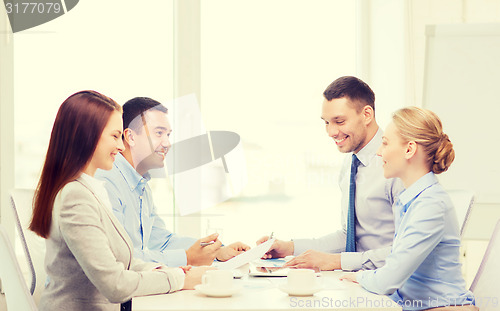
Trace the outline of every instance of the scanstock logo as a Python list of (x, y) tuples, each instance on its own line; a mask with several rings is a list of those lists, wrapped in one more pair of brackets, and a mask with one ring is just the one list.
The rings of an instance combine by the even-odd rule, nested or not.
[(54, 0), (50, 1), (16, 0), (4, 0), (5, 8), (9, 18), (10, 23), (13, 33), (32, 28), (55, 19), (71, 10), (78, 4), (79, 0), (64, 0), (58, 1)]

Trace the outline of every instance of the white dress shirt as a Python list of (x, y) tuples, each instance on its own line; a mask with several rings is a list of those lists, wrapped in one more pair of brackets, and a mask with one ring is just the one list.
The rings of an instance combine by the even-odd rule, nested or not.
[(356, 220), (356, 252), (349, 253), (345, 252), (348, 208), (349, 204), (349, 190), (351, 157), (347, 157), (342, 167), (339, 177), (339, 185), (342, 193), (341, 204), (341, 223), (342, 229), (317, 239), (294, 239), (294, 255), (298, 255), (309, 249), (330, 253), (341, 253), (341, 266), (343, 270), (375, 269), (384, 265), (385, 259), (390, 252), (394, 234), (394, 220), (392, 206), (397, 196), (404, 188), (400, 179), (385, 179), (383, 174), (382, 159), (375, 154), (382, 143), (383, 132), (379, 129), (369, 143), (356, 154), (361, 163), (358, 168), (358, 172), (356, 176), (356, 196), (355, 200)]

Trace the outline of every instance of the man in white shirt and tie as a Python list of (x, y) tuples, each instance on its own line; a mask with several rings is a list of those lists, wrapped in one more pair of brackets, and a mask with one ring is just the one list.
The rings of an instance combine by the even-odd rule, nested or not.
[[(322, 270), (342, 269), (346, 270), (375, 269), (384, 265), (386, 257), (390, 252), (394, 234), (394, 220), (392, 210), (392, 205), (398, 194), (404, 189), (400, 179), (384, 179), (381, 158), (376, 156), (376, 152), (382, 142), (382, 131), (378, 126), (375, 119), (375, 95), (368, 85), (356, 77), (346, 76), (337, 79), (328, 86), (323, 94), (325, 98), (323, 104), (321, 117), (324, 121), (328, 135), (333, 138), (340, 152), (353, 154), (344, 161), (339, 177), (339, 183), (342, 195), (341, 203), (342, 213), (342, 229), (317, 239), (294, 239), (290, 241), (276, 240), (264, 258), (284, 257), (291, 255), (297, 256), (285, 265), (300, 268), (318, 268)], [(265, 242), (269, 237), (263, 237), (257, 243)]]

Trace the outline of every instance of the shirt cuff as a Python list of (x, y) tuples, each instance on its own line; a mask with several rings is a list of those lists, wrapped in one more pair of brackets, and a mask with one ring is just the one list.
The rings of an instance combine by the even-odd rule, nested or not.
[(300, 255), (301, 254), (310, 249), (311, 241), (310, 239), (293, 239), (294, 246), (294, 250), (293, 255), (296, 256)]
[(356, 271), (361, 269), (362, 267), (362, 257), (363, 253), (359, 252), (342, 252), (341, 255), (341, 266), (342, 270), (351, 271)]
[(169, 293), (174, 292), (180, 290), (184, 287), (185, 275), (184, 271), (180, 268), (169, 268), (165, 269), (159, 269), (158, 271), (168, 274), (169, 281), (170, 285), (170, 288)]

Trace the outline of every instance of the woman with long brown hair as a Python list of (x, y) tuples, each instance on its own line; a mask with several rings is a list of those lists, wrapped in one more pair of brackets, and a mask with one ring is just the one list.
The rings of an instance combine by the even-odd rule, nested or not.
[(46, 270), (49, 277), (49, 283), (41, 296), (40, 310), (120, 310), (120, 303), (127, 302), (126, 306), (131, 307), (129, 302), (133, 296), (172, 292), (183, 288), (190, 289), (200, 282), (201, 274), (208, 268), (194, 268), (188, 267), (170, 268), (152, 263), (146, 263), (133, 257), (133, 246), (126, 232), (112, 212), (107, 194), (101, 182), (93, 177), (97, 169), (110, 170), (117, 152), (123, 151), (121, 107), (112, 99), (94, 91), (81, 91), (70, 96), (62, 103), (55, 120), (44, 165), (35, 195), (33, 215), (30, 229), (47, 240), (46, 261)]

